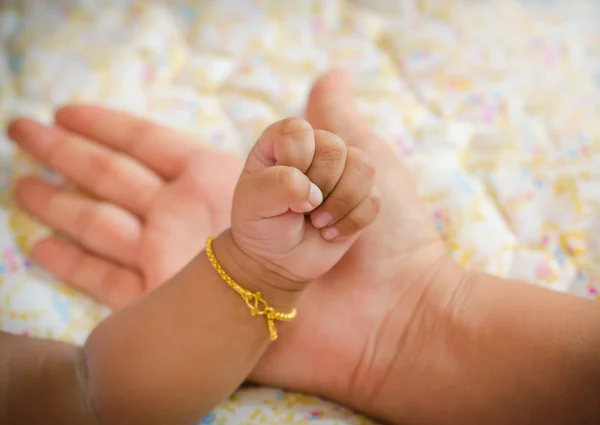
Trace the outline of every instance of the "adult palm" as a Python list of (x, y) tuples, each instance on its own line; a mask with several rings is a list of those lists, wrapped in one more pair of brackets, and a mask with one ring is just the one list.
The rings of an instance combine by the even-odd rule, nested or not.
[(243, 164), (242, 160), (225, 153), (203, 147), (191, 137), (123, 113), (94, 106), (67, 106), (55, 112), (55, 126), (46, 126), (26, 118), (17, 119), (9, 126), (8, 134), (20, 146), (43, 164), (51, 167), (80, 189), (78, 193), (55, 186), (36, 177), (27, 177), (17, 182), (15, 194), (20, 206), (45, 224), (70, 238), (70, 243), (54, 236), (44, 240), (32, 247), (31, 258), (60, 279), (113, 308), (121, 307), (170, 278), (202, 250), (206, 237), (219, 232), (228, 226), (234, 187)]

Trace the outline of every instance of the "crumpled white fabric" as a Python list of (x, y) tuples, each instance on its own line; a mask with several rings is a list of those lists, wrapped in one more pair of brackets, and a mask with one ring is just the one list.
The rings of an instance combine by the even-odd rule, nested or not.
[[(0, 124), (5, 125), (12, 116), (25, 115), (51, 123), (53, 107), (72, 101), (92, 101), (140, 114), (196, 135), (201, 142), (244, 155), (265, 126), (285, 116), (302, 114), (312, 80), (329, 67), (349, 67), (355, 76), (358, 105), (375, 130), (396, 147), (415, 173), (420, 191), (452, 254), (464, 265), (591, 298), (599, 298), (600, 244), (595, 237), (600, 229), (600, 91), (600, 37), (590, 9), (578, 9), (585, 1), (539, 3), (526, 10), (515, 0), (481, 1), (447, 0), (207, 1), (70, 0), (66, 1), (7, 0), (0, 9)], [(80, 343), (108, 310), (66, 287), (27, 262), (23, 253), (46, 231), (17, 209), (9, 193), (15, 178), (33, 172), (55, 179), (15, 149), (2, 134), (0, 138), (0, 324), (5, 330)], [(325, 423), (364, 423), (368, 420), (315, 398), (268, 389), (244, 389), (203, 419), (202, 423), (280, 423), (314, 421)]]

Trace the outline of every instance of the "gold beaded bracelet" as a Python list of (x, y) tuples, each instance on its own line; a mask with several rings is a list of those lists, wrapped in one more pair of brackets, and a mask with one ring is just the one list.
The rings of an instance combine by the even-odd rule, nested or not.
[(270, 307), (260, 292), (252, 292), (243, 288), (232, 279), (219, 263), (213, 251), (212, 246), (214, 239), (213, 237), (209, 237), (206, 242), (206, 254), (211, 264), (220, 277), (236, 292), (240, 295), (250, 310), (252, 316), (265, 316), (267, 323), (270, 339), (274, 342), (278, 337), (274, 321), (276, 320), (285, 322), (290, 321), (296, 317), (297, 312), (295, 308), (289, 313), (276, 312), (272, 307)]

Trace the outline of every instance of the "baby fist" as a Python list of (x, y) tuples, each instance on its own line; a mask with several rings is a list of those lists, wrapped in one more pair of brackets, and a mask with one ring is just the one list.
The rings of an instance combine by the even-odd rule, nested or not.
[(374, 221), (380, 208), (380, 199), (373, 186), (375, 170), (365, 153), (357, 149), (347, 147), (339, 137), (326, 131), (314, 130), (305, 120), (290, 118), (276, 123), (267, 128), (258, 140), (249, 155), (235, 190), (233, 202), (231, 235), (239, 248), (266, 268), (294, 282), (303, 283), (323, 275), (337, 263), (349, 248), (359, 232)]

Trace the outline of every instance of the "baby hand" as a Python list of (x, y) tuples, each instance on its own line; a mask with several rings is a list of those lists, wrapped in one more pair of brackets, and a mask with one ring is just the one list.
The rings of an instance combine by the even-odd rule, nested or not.
[[(301, 119), (291, 118), (276, 123), (267, 128), (258, 140), (249, 155), (235, 190), (233, 202), (231, 235), (236, 245), (265, 268), (293, 283), (303, 284), (328, 272), (348, 250), (359, 232), (375, 220), (380, 207), (380, 198), (374, 187), (374, 167), (363, 151), (349, 147), (337, 136), (326, 131), (314, 130), (309, 123)], [(302, 287), (288, 288), (296, 291)]]

